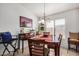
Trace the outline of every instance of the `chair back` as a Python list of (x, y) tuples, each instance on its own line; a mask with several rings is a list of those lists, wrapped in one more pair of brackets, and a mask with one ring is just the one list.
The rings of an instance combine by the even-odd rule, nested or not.
[(12, 36), (10, 32), (3, 32), (1, 35), (3, 43), (4, 42), (11, 42), (12, 40)]
[(58, 37), (59, 43), (60, 46), (61, 44), (62, 38), (62, 34), (59, 34), (59, 39)]
[(42, 40), (37, 40), (29, 39), (28, 42), (29, 48), (30, 56), (44, 56), (44, 50), (45, 46), (44, 42), (46, 41)]
[(69, 37), (72, 39), (79, 39), (79, 33), (69, 32)]

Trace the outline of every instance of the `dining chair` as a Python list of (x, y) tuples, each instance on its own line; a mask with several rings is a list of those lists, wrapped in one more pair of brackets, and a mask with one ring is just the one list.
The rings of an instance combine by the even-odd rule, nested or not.
[(62, 34), (59, 34), (59, 36), (53, 40), (57, 40), (59, 42), (58, 45), (58, 49), (59, 47), (58, 51), (55, 51), (56, 49), (55, 50), (55, 45), (49, 44), (48, 47), (50, 49), (54, 49), (54, 53), (56, 52), (56, 53), (60, 54), (60, 49), (62, 38)]
[(43, 40), (39, 40), (29, 39), (28, 42), (29, 48), (30, 56), (48, 56), (49, 52), (49, 49), (47, 48), (45, 48), (45, 41)]
[(78, 51), (79, 39), (79, 33), (73, 32), (69, 32), (68, 43), (68, 49), (72, 48), (71, 47), (71, 45), (75, 45), (76, 47), (76, 53)]
[(59, 53), (57, 54), (60, 54), (60, 50), (62, 39), (63, 35), (61, 34), (60, 33), (58, 38), (59, 42), (59, 51), (58, 49)]
[(17, 50), (16, 46), (16, 41), (14, 46), (14, 44), (11, 44), (16, 40), (18, 39), (16, 38), (12, 38), (12, 36), (10, 32), (3, 32), (2, 34), (1, 32), (2, 42), (1, 43), (3, 44), (5, 48), (2, 55), (2, 57), (7, 50), (10, 54), (10, 52), (8, 48), (9, 44), (14, 50), (13, 56)]

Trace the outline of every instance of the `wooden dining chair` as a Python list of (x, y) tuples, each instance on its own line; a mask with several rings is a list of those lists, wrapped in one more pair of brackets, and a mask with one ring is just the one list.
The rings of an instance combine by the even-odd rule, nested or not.
[(57, 54), (60, 54), (60, 50), (62, 39), (63, 35), (61, 34), (60, 33), (58, 38), (59, 42), (59, 51), (58, 49), (59, 53)]
[(69, 32), (68, 43), (68, 49), (72, 48), (71, 47), (71, 45), (75, 45), (76, 47), (76, 52), (78, 49), (77, 50), (79, 43), (79, 33), (71, 32)]
[(29, 39), (28, 42), (29, 48), (30, 56), (48, 56), (49, 52), (49, 49), (45, 48), (45, 41), (43, 40), (37, 40)]
[(59, 44), (57, 45), (59, 49), (57, 50), (59, 51), (55, 51), (56, 49), (55, 50), (55, 45), (49, 44), (48, 47), (50, 49), (54, 49), (54, 53), (55, 52), (59, 54), (60, 54), (60, 49), (62, 38), (62, 34), (59, 34), (58, 38), (57, 38), (59, 42)]

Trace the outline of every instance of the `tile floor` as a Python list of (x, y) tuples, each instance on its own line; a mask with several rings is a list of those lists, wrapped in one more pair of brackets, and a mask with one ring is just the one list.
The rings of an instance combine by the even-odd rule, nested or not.
[[(69, 50), (65, 49), (66, 48), (61, 48), (60, 51), (60, 56), (79, 56), (79, 52), (77, 52), (74, 50), (73, 49)], [(17, 52), (16, 51), (15, 56), (29, 56), (29, 51), (28, 47), (26, 47), (23, 54), (20, 49), (17, 54)], [(51, 49), (50, 50), (49, 56), (54, 56), (54, 51), (55, 50)], [(4, 55), (7, 56), (12, 56), (12, 51), (10, 54)]]

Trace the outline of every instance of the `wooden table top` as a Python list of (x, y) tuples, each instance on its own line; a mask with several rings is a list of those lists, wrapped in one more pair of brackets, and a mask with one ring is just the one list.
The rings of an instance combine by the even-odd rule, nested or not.
[(54, 37), (55, 36), (50, 35), (46, 37), (45, 37), (42, 35), (36, 35), (36, 36), (29, 38), (32, 39), (36, 39), (45, 40), (47, 42), (53, 42), (58, 43), (59, 42), (58, 37), (55, 37), (55, 40)]

